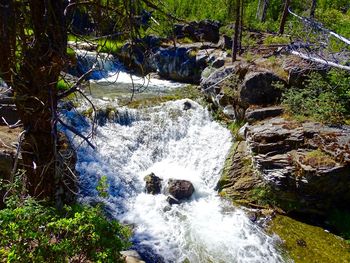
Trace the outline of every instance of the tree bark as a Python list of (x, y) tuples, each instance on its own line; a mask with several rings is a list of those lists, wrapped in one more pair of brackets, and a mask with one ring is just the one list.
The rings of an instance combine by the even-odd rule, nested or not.
[(266, 16), (269, 3), (269, 0), (264, 0), (263, 3), (263, 5), (261, 17), (260, 21), (263, 22), (267, 21), (266, 20)]
[(310, 18), (312, 18), (313, 19), (315, 15), (315, 12), (317, 4), (317, 0), (312, 0), (312, 3), (310, 11)]
[[(16, 11), (25, 10), (29, 13), (17, 15), (29, 17), (32, 23), (33, 35), (32, 44), (22, 52), (17, 71), (14, 67), (8, 77), (6, 69), (17, 61), (12, 54), (16, 51), (16, 43), (9, 42), (7, 47), (5, 41), (0, 41), (0, 50), (10, 50), (11, 52), (2, 52), (0, 65), (1, 75), (5, 77), (5, 81), (14, 88), (16, 106), (25, 131), (21, 152), (24, 166), (26, 170), (26, 188), (29, 195), (42, 199), (54, 201), (56, 196), (56, 185), (59, 181), (56, 175), (56, 168), (57, 134), (56, 130), (57, 90), (56, 86), (61, 71), (63, 67), (67, 44), (67, 36), (64, 17), (64, 0), (30, 0), (28, 4), (29, 10), (25, 7)], [(12, 25), (12, 18), (17, 16), (11, 7), (12, 0), (1, 0), (0, 12), (3, 14), (9, 11), (8, 17), (1, 16), (0, 21), (1, 36), (5, 35), (7, 39), (15, 39), (17, 33), (13, 26), (5, 27), (9, 24)]]
[(285, 0), (285, 3), (281, 19), (279, 30), (279, 34), (283, 34), (284, 32), (285, 25), (288, 13), (288, 10), (291, 0)]
[(14, 49), (16, 42), (16, 34), (13, 32), (16, 32), (16, 24), (15, 9), (14, 5), (13, 0), (0, 0), (0, 50), (1, 50), (0, 55), (0, 75), (8, 85), (11, 81), (12, 72), (15, 66), (15, 49)]
[(235, 29), (233, 38), (232, 53), (232, 62), (235, 62), (237, 58), (238, 49), (239, 45), (238, 43), (239, 39), (239, 35), (240, 15), (240, 10), (241, 0), (236, 0), (235, 13), (236, 17), (235, 22)]

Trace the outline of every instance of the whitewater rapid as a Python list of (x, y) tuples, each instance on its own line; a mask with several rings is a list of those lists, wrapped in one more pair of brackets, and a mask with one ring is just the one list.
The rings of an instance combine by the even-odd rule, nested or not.
[[(101, 201), (105, 203), (110, 214), (122, 222), (133, 226), (133, 240), (134, 246), (147, 262), (158, 262), (181, 263), (187, 260), (192, 263), (221, 262), (284, 262), (276, 248), (276, 240), (266, 234), (256, 225), (250, 221), (244, 211), (221, 199), (214, 189), (222, 171), (226, 157), (232, 144), (232, 138), (228, 130), (212, 120), (208, 111), (196, 102), (190, 100), (177, 100), (153, 107), (140, 109), (117, 108), (114, 116), (103, 125), (97, 127), (97, 133), (93, 141), (96, 146), (95, 150), (86, 145), (67, 131), (74, 140), (77, 151), (78, 162), (76, 168), (80, 175), (80, 189), (81, 201), (88, 202)], [(169, 178), (190, 180), (194, 184), (195, 192), (191, 199), (179, 205), (168, 205), (165, 194), (153, 195), (145, 193), (144, 176), (152, 172), (162, 179), (165, 186)], [(92, 125), (72, 111), (66, 113), (67, 120), (79, 130), (88, 133)], [(101, 176), (106, 176), (109, 185), (107, 198), (99, 197), (96, 188)], [(191, 109), (184, 109), (184, 101), (191, 103)]]

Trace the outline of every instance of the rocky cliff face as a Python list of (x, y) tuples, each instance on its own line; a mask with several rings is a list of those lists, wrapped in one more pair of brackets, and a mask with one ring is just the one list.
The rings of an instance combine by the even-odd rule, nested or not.
[[(335, 207), (341, 208), (350, 201), (350, 127), (339, 128), (326, 126), (318, 123), (310, 122), (301, 123), (285, 119), (281, 117), (275, 117), (247, 125), (240, 131), (243, 138), (233, 156), (229, 170), (225, 174), (225, 183), (221, 182), (220, 189), (226, 194), (236, 199), (247, 199), (252, 202), (258, 201), (254, 195), (259, 194), (269, 203), (281, 208), (286, 212), (294, 212), (310, 214), (323, 214)], [(242, 181), (248, 182), (242, 190)], [(242, 165), (244, 162), (249, 165)]]

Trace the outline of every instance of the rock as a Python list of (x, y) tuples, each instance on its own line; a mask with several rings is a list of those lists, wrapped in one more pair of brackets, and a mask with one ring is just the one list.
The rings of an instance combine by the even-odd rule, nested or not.
[(349, 176), (350, 170), (349, 154), (350, 144), (350, 129), (345, 127), (339, 128), (329, 127), (312, 122), (300, 123), (286, 120), (282, 118), (273, 118), (256, 124), (248, 126), (246, 136), (250, 149), (253, 153), (252, 158), (256, 168), (262, 176), (263, 179), (271, 188), (281, 208), (287, 211), (297, 211), (301, 213), (316, 214), (323, 214), (333, 207), (340, 206), (350, 201), (350, 180)]
[(174, 33), (177, 39), (178, 38), (182, 38), (187, 37), (195, 41), (207, 41), (211, 42), (216, 43), (218, 42), (220, 37), (219, 33), (220, 23), (217, 21), (205, 20), (201, 20), (203, 21), (196, 22), (194, 21), (187, 24), (175, 24), (174, 27)]
[(245, 113), (245, 120), (249, 122), (250, 123), (255, 122), (253, 121), (263, 120), (267, 118), (279, 116), (279, 115), (283, 114), (284, 110), (282, 107), (278, 106), (273, 106), (275, 107), (268, 107), (260, 108), (256, 109), (248, 108)]
[(274, 104), (274, 103), (278, 102), (281, 96), (281, 90), (274, 87), (273, 83), (278, 81), (283, 83), (285, 82), (272, 72), (264, 71), (258, 72), (260, 71), (254, 71), (256, 72), (251, 72), (246, 75), (245, 76), (243, 83), (239, 91), (240, 96), (241, 100), (249, 104), (262, 105)]
[(222, 68), (220, 67), (224, 66), (225, 62), (225, 58), (223, 57), (217, 57), (219, 58), (215, 58), (213, 62), (211, 64), (212, 67), (217, 68)]
[(168, 183), (168, 190), (169, 194), (173, 196), (175, 199), (180, 200), (186, 199), (190, 198), (194, 191), (194, 188), (191, 182), (186, 180), (180, 180), (170, 179)]
[(188, 110), (192, 108), (192, 104), (188, 101), (184, 102), (183, 110), (187, 111)]
[(170, 205), (176, 204), (180, 204), (181, 202), (177, 199), (172, 196), (168, 196), (166, 200), (167, 200)]
[(85, 50), (90, 51), (96, 51), (97, 49), (97, 44), (90, 42), (72, 41), (68, 41), (67, 45), (72, 48), (75, 49)]
[(134, 250), (128, 250), (126, 251), (120, 251), (120, 254), (123, 256), (125, 263), (146, 263), (142, 259), (138, 252)]
[(227, 50), (231, 50), (232, 48), (233, 43), (232, 38), (232, 36), (223, 35), (220, 37), (219, 44), (219, 45), (222, 49)]
[(196, 59), (196, 51), (190, 48), (182, 47), (175, 48), (160, 48), (151, 58), (151, 62), (152, 66), (158, 73), (161, 77), (181, 82), (192, 83), (199, 83), (202, 71), (207, 65), (205, 61), (201, 59), (199, 60)]
[(146, 183), (146, 192), (153, 195), (158, 194), (161, 192), (161, 183), (162, 179), (158, 177), (153, 173), (150, 174), (144, 177), (144, 179)]
[(208, 92), (213, 91), (215, 86), (226, 77), (230, 75), (235, 71), (235, 67), (233, 66), (230, 66), (219, 69), (218, 69), (213, 72), (207, 77), (203, 77), (201, 78), (201, 82), (200, 84), (202, 88), (205, 92)]

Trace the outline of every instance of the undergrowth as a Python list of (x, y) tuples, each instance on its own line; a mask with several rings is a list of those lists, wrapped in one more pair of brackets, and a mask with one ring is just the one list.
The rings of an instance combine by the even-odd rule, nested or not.
[[(77, 204), (66, 206), (59, 210), (52, 206), (43, 202), (39, 202), (30, 197), (23, 197), (23, 193), (16, 191), (21, 189), (18, 178), (14, 184), (6, 185), (7, 190), (11, 189), (12, 195), (6, 199), (6, 208), (0, 210), (0, 262), (111, 262), (121, 262), (121, 256), (119, 252), (129, 246), (130, 229), (121, 225), (117, 221), (108, 219), (104, 213), (102, 205), (98, 205), (94, 207)], [(4, 181), (0, 183), (4, 186)]]

